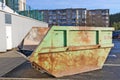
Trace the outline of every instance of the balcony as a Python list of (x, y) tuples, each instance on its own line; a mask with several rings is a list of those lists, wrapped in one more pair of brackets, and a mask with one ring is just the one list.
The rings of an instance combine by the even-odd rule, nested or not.
[(102, 13), (102, 15), (109, 15), (109, 13)]
[(62, 19), (66, 19), (66, 17), (62, 17)]

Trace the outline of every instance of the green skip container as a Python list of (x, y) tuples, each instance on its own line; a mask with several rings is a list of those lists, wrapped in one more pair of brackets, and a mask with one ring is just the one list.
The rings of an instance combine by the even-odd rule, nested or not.
[[(32, 54), (29, 56), (29, 60), (34, 68), (38, 70), (42, 70), (41, 69), (52, 75), (56, 77), (60, 77), (70, 75), (86, 72), (95, 70), (100, 69), (102, 68), (107, 57), (111, 49), (114, 45), (113, 43), (112, 45), (112, 32), (114, 29), (115, 28), (101, 27), (80, 27), (68, 26), (70, 27), (64, 26), (54, 26), (50, 28), (41, 28), (37, 27), (33, 27), (24, 40), (24, 46), (29, 49), (32, 48), (29, 46), (34, 46), (33, 50), (34, 50)], [(35, 35), (37, 36), (33, 36), (33, 34)]]

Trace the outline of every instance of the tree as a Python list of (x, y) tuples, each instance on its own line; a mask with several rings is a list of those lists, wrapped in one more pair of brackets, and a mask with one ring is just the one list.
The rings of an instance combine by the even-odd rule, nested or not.
[(114, 26), (115, 30), (120, 30), (120, 22), (114, 22), (112, 26), (113, 28)]
[(118, 27), (120, 20), (120, 13), (115, 13), (117, 14), (111, 14), (110, 17), (110, 26), (112, 26), (113, 28), (115, 25), (117, 30), (118, 28), (116, 27)]

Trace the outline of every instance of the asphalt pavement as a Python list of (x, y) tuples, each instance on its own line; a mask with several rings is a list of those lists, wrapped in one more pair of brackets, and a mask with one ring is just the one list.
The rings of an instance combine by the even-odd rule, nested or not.
[(77, 74), (75, 75), (67, 76), (59, 78), (55, 78), (52, 76), (46, 73), (43, 73), (39, 72), (31, 67), (31, 65), (29, 61), (24, 62), (24, 63), (8, 73), (3, 76), (4, 79), (4, 77), (7, 78), (27, 78), (42, 79), (65, 79), (80, 80), (120, 80), (120, 40), (113, 40), (113, 41), (115, 45), (112, 49), (102, 69), (100, 70), (93, 71), (84, 73)]
[(11, 71), (15, 68), (22, 64), (22, 63), (26, 62), (26, 59), (18, 52), (14, 50), (10, 51), (9, 51), (5, 53), (0, 53), (0, 77)]

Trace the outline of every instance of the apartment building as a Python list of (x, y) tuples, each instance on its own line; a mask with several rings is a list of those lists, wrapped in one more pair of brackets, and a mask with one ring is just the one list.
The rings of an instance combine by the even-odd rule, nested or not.
[(88, 10), (85, 8), (69, 8), (67, 9), (63, 9), (47, 10), (39, 10), (39, 12), (43, 13), (43, 21), (49, 23), (50, 27), (52, 25), (69, 26), (102, 26), (100, 27), (105, 26), (103, 27), (107, 26), (105, 27), (109, 26), (109, 10), (107, 9), (102, 9)]
[(23, 11), (26, 10), (26, 0), (20, 0), (18, 1), (19, 7), (19, 11)]
[(17, 12), (20, 11), (26, 10), (26, 0), (0, 0), (0, 2), (1, 2), (9, 7), (13, 10)]
[(87, 10), (87, 14), (86, 17), (87, 15), (86, 23), (87, 21), (86, 25), (89, 26), (94, 26), (107, 27), (109, 26), (109, 9), (96, 9), (94, 10)]
[(68, 26), (85, 26), (86, 22), (86, 9), (84, 8), (78, 8), (72, 9), (74, 8), (70, 8), (66, 9), (62, 9), (50, 10), (39, 10), (39, 12), (43, 13), (43, 21), (49, 23), (50, 26), (53, 25)]

